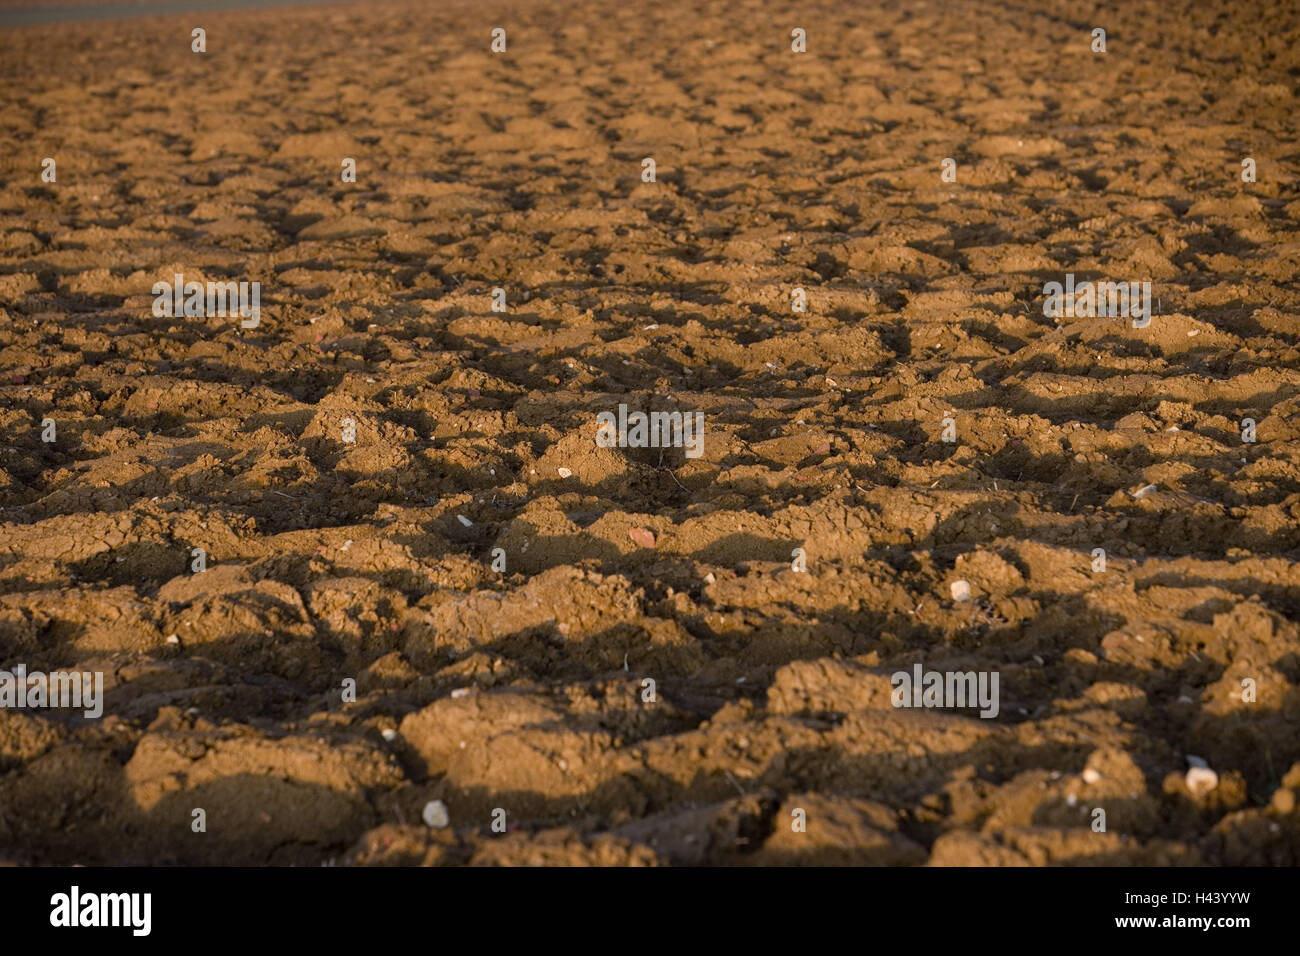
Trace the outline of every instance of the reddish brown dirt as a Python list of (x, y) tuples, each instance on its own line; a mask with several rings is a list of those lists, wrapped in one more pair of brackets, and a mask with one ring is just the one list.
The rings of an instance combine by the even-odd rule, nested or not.
[[(1065, 2), (607, 4), (472, 2), (421, 6), (385, 3), (0, 30), (0, 431), (0, 667), (105, 671), (106, 717), (88, 722), (57, 711), (0, 710), (0, 858), (19, 863), (447, 863), (1292, 864), (1300, 862), (1300, 318), (1296, 111), (1300, 17), (1292, 3), (1133, 2), (1115, 14)], [(1153, 282), (1153, 324), (1044, 317), (1042, 286), (1067, 274)], [(262, 282), (262, 325), (242, 332), (230, 317), (154, 318), (150, 286), (175, 274)], [(892, 708), (889, 674), (914, 665), (1000, 673), (1000, 714)], [(618, 405), (705, 413), (705, 454), (597, 448), (595, 415)], [(1193, 794), (1184, 780), (1191, 754), (1217, 771), (1218, 787)], [(430, 830), (420, 813), (435, 798), (447, 804), (450, 827)], [(507, 54), (488, 52), (492, 27), (508, 29)], [(1091, 27), (1108, 29), (1108, 53), (1089, 51)], [(808, 30), (809, 53), (790, 52), (791, 28)], [(358, 183), (339, 182), (342, 158), (357, 159)], [(209, 52), (190, 52), (190, 28), (202, 25)], [(491, 312), (492, 287), (507, 289), (509, 312)], [(44, 156), (57, 158), (57, 183), (39, 181)], [(793, 287), (807, 289), (808, 312), (791, 312)], [(640, 182), (645, 156), (657, 159), (658, 182)], [(1258, 182), (1240, 181), (1244, 156), (1257, 160)], [(943, 158), (957, 159), (957, 182), (940, 182)], [(208, 570), (189, 572), (194, 547), (207, 550)], [(940, 441), (950, 411), (958, 441)]]

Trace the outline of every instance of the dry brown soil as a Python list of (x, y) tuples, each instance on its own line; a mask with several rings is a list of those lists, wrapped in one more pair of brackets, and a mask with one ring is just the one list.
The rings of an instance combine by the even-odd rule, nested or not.
[[(1300, 14), (1292, 2), (1027, 3), (455, 2), (391, 2), (21, 27), (0, 33), (0, 667), (105, 672), (106, 716), (89, 722), (65, 711), (0, 709), (0, 859), (15, 863), (1296, 864), (1300, 856), (1300, 199), (1296, 126)], [(618, 406), (704, 412), (705, 454), (596, 447), (596, 414)], [(919, 662), (932, 669), (999, 672), (1000, 713), (892, 707), (889, 674)], [(261, 282), (261, 326), (243, 331), (231, 317), (154, 318), (151, 285), (172, 277)], [(1066, 275), (1153, 283), (1154, 320), (1045, 318), (1042, 286)], [(1216, 770), (1217, 787), (1187, 787), (1188, 755)], [(451, 826), (431, 830), (420, 817), (428, 801), (445, 802)], [(507, 28), (507, 53), (488, 51), (492, 27)], [(1092, 27), (1108, 29), (1108, 53), (1090, 52)], [(190, 52), (192, 27), (208, 30), (208, 53)], [(792, 28), (807, 29), (809, 53), (790, 52)], [(356, 159), (358, 182), (340, 182), (342, 158)], [(508, 312), (491, 311), (492, 287), (507, 290)], [(657, 160), (657, 183), (641, 182), (642, 158)]]

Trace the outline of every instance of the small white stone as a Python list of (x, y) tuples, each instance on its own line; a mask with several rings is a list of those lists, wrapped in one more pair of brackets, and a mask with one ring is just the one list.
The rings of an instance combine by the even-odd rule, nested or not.
[(468, 527), (472, 526), (472, 521), (466, 517), (458, 514), (457, 518), (463, 526)]
[(565, 467), (560, 467), (556, 469), (561, 478), (568, 478), (572, 476), (572, 472), (569, 468)]
[(1218, 776), (1216, 772), (1206, 767), (1198, 767), (1194, 766), (1187, 771), (1185, 779), (1188, 788), (1194, 795), (1199, 796), (1215, 789), (1218, 784)]
[(428, 827), (437, 829), (446, 828), (450, 823), (448, 811), (446, 805), (439, 799), (426, 803), (421, 816)]
[(971, 587), (968, 581), (960, 579), (951, 584), (950, 589), (953, 600), (960, 603), (971, 599)]
[(178, 645), (180, 642), (179, 636), (176, 634), (170, 634), (166, 639), (166, 643), (170, 645)]
[(394, 729), (390, 728), (386, 728), (381, 731), (381, 735), (385, 741), (389, 741), (390, 742), (396, 739), (398, 735)]
[(470, 688), (457, 688), (452, 691), (450, 695), (453, 698), (462, 698), (467, 697), (470, 693)]
[(713, 585), (716, 581), (716, 576), (711, 572), (706, 575), (704, 579), (706, 584)]
[(1100, 781), (1103, 775), (1094, 768), (1089, 767), (1084, 769), (1081, 776), (1084, 782), (1088, 784), (1094, 784)]
[(1071, 794), (1066, 797), (1066, 802), (1068, 806), (1072, 807), (1076, 806), (1077, 802), (1077, 796)]

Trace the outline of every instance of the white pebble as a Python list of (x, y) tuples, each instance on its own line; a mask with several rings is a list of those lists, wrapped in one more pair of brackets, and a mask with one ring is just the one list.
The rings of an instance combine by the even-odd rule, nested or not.
[(390, 742), (396, 739), (398, 735), (394, 729), (390, 728), (386, 728), (381, 731), (381, 735), (385, 741), (389, 741)]
[(1215, 789), (1218, 784), (1218, 776), (1215, 771), (1206, 767), (1194, 767), (1188, 770), (1185, 779), (1187, 787), (1194, 795), (1199, 796)]
[(561, 478), (568, 478), (572, 476), (572, 471), (566, 467), (560, 467), (556, 469)]
[(952, 582), (950, 589), (953, 600), (957, 602), (964, 602), (971, 599), (971, 587), (968, 581), (963, 579)]
[(170, 645), (177, 645), (181, 642), (177, 634), (170, 634), (166, 639), (166, 643)]
[(472, 526), (472, 521), (466, 517), (458, 514), (456, 517), (461, 522), (463, 526), (468, 527)]
[(446, 828), (450, 821), (446, 805), (439, 799), (426, 803), (421, 816), (428, 827), (437, 829)]
[(471, 693), (469, 688), (458, 688), (453, 690), (450, 695), (453, 698), (462, 698), (467, 696)]
[(1089, 767), (1084, 769), (1081, 776), (1084, 782), (1088, 784), (1094, 784), (1098, 782), (1102, 779), (1102, 774), (1094, 768)]

